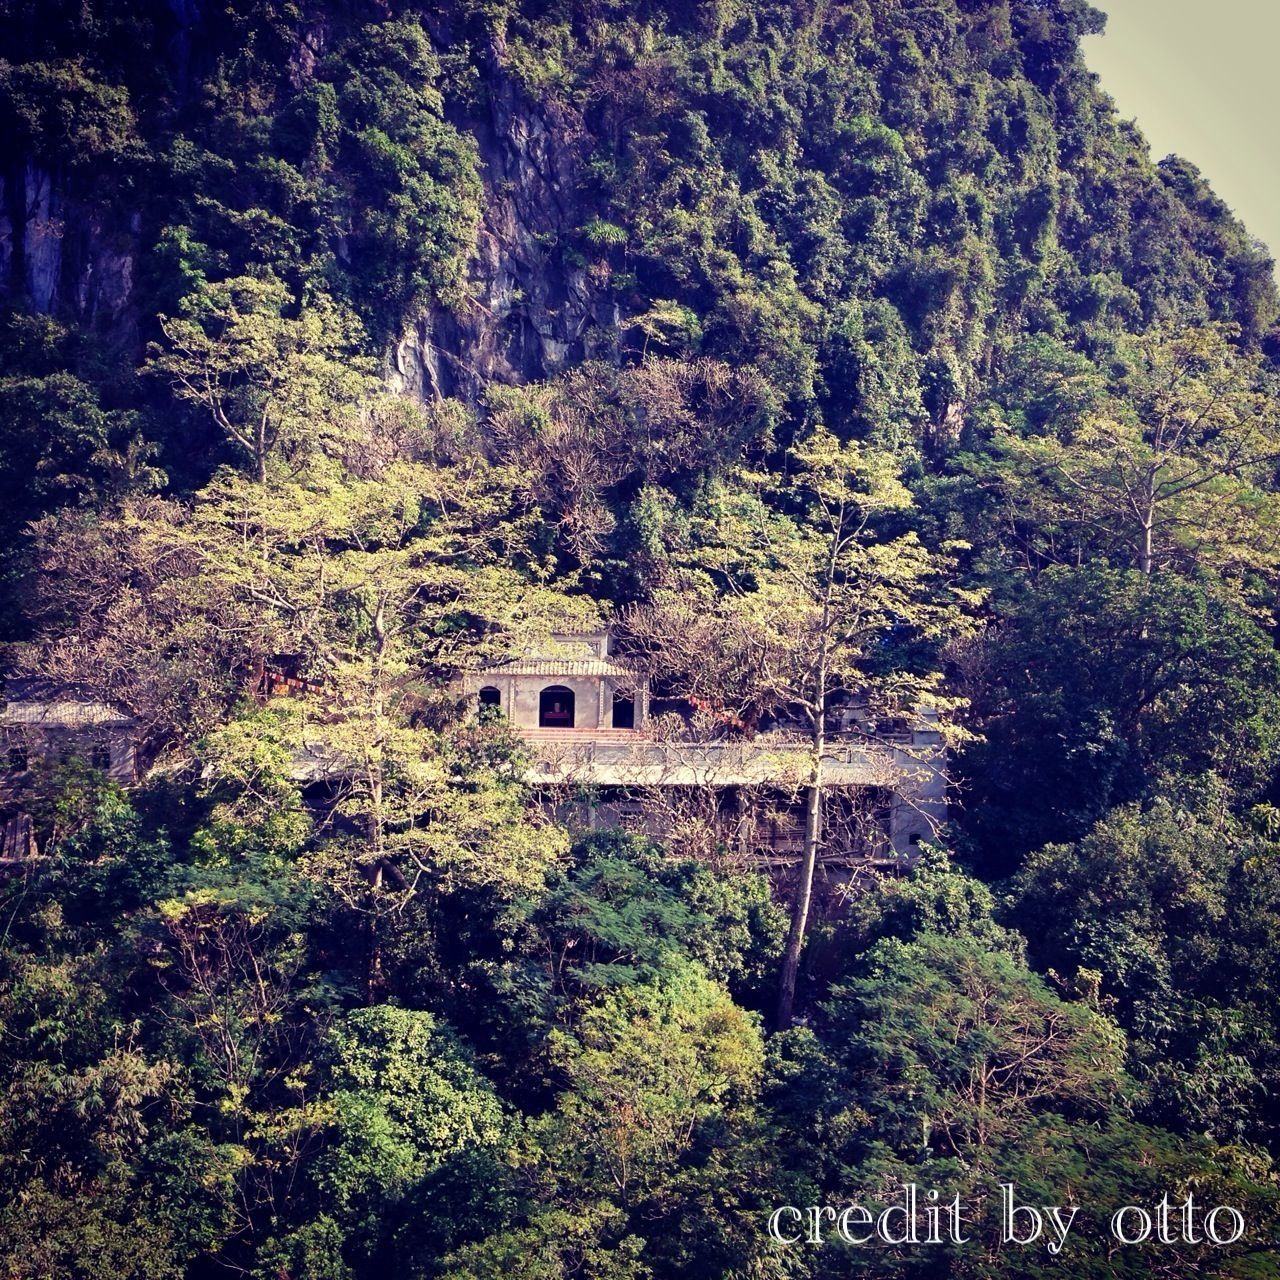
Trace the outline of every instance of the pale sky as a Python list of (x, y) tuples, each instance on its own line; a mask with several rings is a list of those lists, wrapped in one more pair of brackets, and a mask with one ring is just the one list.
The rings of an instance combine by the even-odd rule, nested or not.
[(1280, 79), (1280, 0), (1091, 0), (1109, 16), (1105, 35), (1084, 41), (1085, 56), (1124, 119), (1136, 119), (1157, 160), (1173, 152), (1197, 164), (1213, 188), (1275, 256), (1280, 255)]

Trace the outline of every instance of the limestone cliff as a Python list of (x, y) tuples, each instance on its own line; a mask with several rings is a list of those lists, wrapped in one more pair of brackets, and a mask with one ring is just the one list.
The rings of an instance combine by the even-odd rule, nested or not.
[[(563, 253), (567, 236), (585, 215), (575, 204), (580, 155), (573, 124), (551, 105), (532, 102), (508, 69), (503, 38), (498, 34), (478, 59), (484, 78), (473, 107), (449, 109), (451, 122), (475, 140), (483, 189), (481, 217), (460, 300), (453, 305), (432, 304), (408, 321), (387, 354), (388, 378), (396, 385), (428, 399), (457, 396), (474, 404), (486, 382), (521, 382), (555, 373), (591, 354), (591, 330), (616, 326), (618, 305)], [(69, 181), (30, 152), (14, 154), (0, 174), (0, 288), (5, 296), (126, 345), (145, 341), (146, 318), (138, 308), (139, 272), (164, 217), (152, 192), (150, 209), (130, 200), (114, 173), (103, 172), (87, 187)], [(171, 2), (176, 26), (165, 47), (174, 85), (188, 86), (193, 47), (200, 47), (202, 18), (195, 5)], [(321, 23), (299, 29), (287, 75), (294, 89), (305, 89), (331, 36)]]
[(483, 62), (487, 74), (483, 113), (460, 116), (458, 124), (476, 137), (484, 196), (479, 234), (467, 275), (467, 298), (457, 310), (435, 307), (410, 325), (392, 353), (392, 375), (402, 386), (428, 398), (457, 396), (472, 402), (487, 382), (522, 382), (552, 374), (591, 355), (591, 327), (614, 327), (618, 319), (617, 303), (589, 280), (586, 270), (563, 256), (567, 236), (584, 216), (576, 203), (580, 158), (571, 123), (550, 107), (531, 102), (506, 67), (505, 52), (500, 38), (487, 50)]

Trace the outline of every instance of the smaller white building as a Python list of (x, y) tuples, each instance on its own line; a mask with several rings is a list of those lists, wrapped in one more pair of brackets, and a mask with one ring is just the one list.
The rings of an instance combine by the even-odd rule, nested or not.
[(104, 701), (90, 691), (41, 678), (11, 678), (5, 681), (3, 709), (0, 713), (0, 745), (5, 753), (0, 761), (11, 790), (37, 761), (56, 762), (77, 757), (106, 773), (112, 780), (126, 784), (137, 780), (136, 721), (128, 711)]
[(649, 720), (649, 688), (647, 679), (611, 655), (611, 634), (608, 628), (579, 633), (557, 632), (537, 651), (485, 669), (468, 680), (469, 691), (476, 695), (480, 706), (496, 706), (513, 726), (522, 731), (643, 732)]

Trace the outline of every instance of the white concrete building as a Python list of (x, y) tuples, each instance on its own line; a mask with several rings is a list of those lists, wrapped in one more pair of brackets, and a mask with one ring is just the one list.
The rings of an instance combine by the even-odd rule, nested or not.
[(9, 781), (26, 772), (36, 760), (55, 761), (78, 757), (120, 783), (136, 781), (136, 721), (128, 711), (107, 703), (88, 691), (42, 678), (9, 678), (4, 685), (4, 705), (0, 715), (0, 736), (5, 754), (3, 762)]
[[(534, 757), (527, 780), (546, 795), (567, 823), (590, 828), (623, 825), (667, 835), (677, 800), (701, 794), (705, 813), (724, 838), (758, 854), (789, 855), (799, 850), (804, 826), (799, 817), (811, 769), (811, 747), (802, 735), (774, 732), (750, 738), (700, 742), (654, 736), (648, 680), (612, 651), (612, 632), (603, 629), (582, 634), (559, 633), (534, 651), (471, 674), (465, 686), (478, 708), (496, 707), (530, 744)], [(820, 782), (829, 808), (874, 815), (857, 825), (829, 823), (833, 841), (846, 845), (827, 852), (829, 857), (880, 862), (908, 861), (918, 843), (933, 839), (946, 816), (945, 752), (934, 722), (925, 718), (917, 728), (886, 740), (833, 736), (823, 756)]]

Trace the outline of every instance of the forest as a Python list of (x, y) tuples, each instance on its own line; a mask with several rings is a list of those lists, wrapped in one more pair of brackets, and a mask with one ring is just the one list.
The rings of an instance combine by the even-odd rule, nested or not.
[[(30, 847), (0, 859), (0, 1274), (10, 1280), (758, 1280), (1280, 1277), (1280, 302), (1272, 259), (1187, 161), (1156, 158), (1085, 65), (1080, 46), (1106, 19), (1079, 0), (0, 0), (0, 669), (126, 708), (137, 736), (137, 778), (122, 782), (93, 753), (6, 757), (0, 821), (21, 813)], [(873, 733), (931, 709), (949, 749), (950, 821), (902, 869), (820, 886), (807, 919), (796, 908), (811, 867), (764, 867), (720, 844), (567, 826), (533, 801), (522, 735), (459, 693), (461, 677), (567, 625), (612, 625), (661, 698), (697, 707), (688, 731), (720, 743), (799, 714), (817, 736), (855, 699)], [(966, 1205), (966, 1244), (781, 1244), (766, 1228), (777, 1207), (887, 1202), (910, 1182)], [(1244, 1236), (1116, 1244), (1110, 1212), (1188, 1198), (1240, 1211)], [(1062, 1255), (1001, 1241), (995, 1207), (1001, 1182), (1030, 1204), (1081, 1207)], [(344, 762), (343, 782), (319, 804), (296, 765), (307, 749)], [(262, 697), (264, 675), (283, 654), (302, 694)]]

